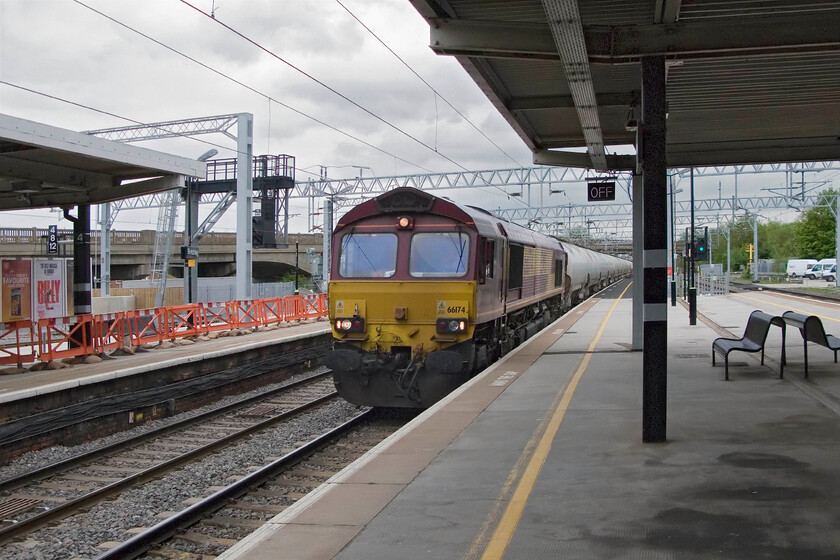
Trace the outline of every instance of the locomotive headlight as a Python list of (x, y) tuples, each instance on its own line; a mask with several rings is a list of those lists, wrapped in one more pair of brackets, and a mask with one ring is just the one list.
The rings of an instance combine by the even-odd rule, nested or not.
[(365, 328), (365, 322), (363, 318), (359, 317), (355, 317), (351, 318), (336, 318), (334, 325), (336, 331), (343, 332), (364, 332)]
[(443, 333), (450, 334), (467, 332), (468, 320), (457, 318), (458, 319), (440, 318), (436, 322), (436, 329), (438, 333)]

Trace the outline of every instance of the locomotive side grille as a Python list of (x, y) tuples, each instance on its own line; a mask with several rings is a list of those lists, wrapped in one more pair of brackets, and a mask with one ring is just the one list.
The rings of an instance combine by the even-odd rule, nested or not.
[(551, 250), (531, 247), (525, 247), (523, 267), (523, 295), (529, 295), (545, 291), (554, 286), (554, 255)]

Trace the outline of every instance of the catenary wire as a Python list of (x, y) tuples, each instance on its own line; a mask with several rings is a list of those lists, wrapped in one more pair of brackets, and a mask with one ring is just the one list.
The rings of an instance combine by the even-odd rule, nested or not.
[[(15, 88), (51, 99), (57, 101), (102, 114), (138, 125), (143, 126), (153, 126), (153, 125), (139, 121), (77, 102), (66, 99), (61, 97), (36, 90), (17, 84), (12, 83), (4, 80), (0, 80), (0, 84)], [(185, 134), (177, 134), (179, 135), (204, 144), (224, 149), (231, 149), (225, 146), (205, 140), (192, 137)], [(161, 131), (172, 132), (171, 130), (158, 127)]]
[(283, 63), (366, 113), (396, 131), (431, 151), (465, 171), (470, 171), (466, 167), (449, 157), (382, 117), (298, 67), (283, 58), (266, 47), (237, 30), (221, 21), (219, 19), (195, 6), (186, 0), (178, 0), (182, 3), (205, 16), (261, 50), (272, 57)]
[(407, 68), (434, 93), (489, 142), (503, 154), (517, 165), (523, 167), (516, 159), (499, 146), (448, 100), (441, 94), (410, 65), (386, 43), (358, 17), (340, 0), (335, 1), (372, 36)]
[(340, 129), (274, 98), (188, 55), (118, 20), (78, 0), (72, 0), (77, 4), (123, 27), (188, 60), (248, 90), (300, 115), (358, 142), (363, 144), (393, 158), (428, 172), (432, 172), (421, 166), (387, 151)]

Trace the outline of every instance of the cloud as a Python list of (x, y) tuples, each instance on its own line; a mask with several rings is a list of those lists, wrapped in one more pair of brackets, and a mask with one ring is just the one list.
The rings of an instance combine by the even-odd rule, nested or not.
[[(341, 0), (359, 18), (438, 92), (434, 93), (334, 0), (189, 0), (205, 13), (216, 7), (216, 22), (177, 0), (83, 0), (85, 4), (212, 68), (208, 69), (71, 0), (0, 0), (0, 79), (135, 121), (154, 122), (244, 112), (254, 114), (254, 154), (287, 153), (297, 158), (298, 180), (305, 180), (326, 165), (330, 177), (353, 177), (359, 174), (398, 175), (431, 171), (483, 170), (531, 165), (531, 153), (454, 58), (437, 56), (429, 48), (429, 27), (407, 0)], [(76, 131), (126, 125), (129, 121), (0, 84), (0, 111), (16, 116)], [(187, 139), (147, 142), (141, 145), (194, 158), (205, 151), (209, 142), (222, 145), (220, 157), (235, 157), (235, 143), (219, 134)], [(377, 119), (219, 24), (223, 22), (382, 118)], [(479, 195), (493, 207), (508, 200), (495, 188), (492, 193)], [(485, 138), (443, 101), (448, 100), (491, 140)], [(310, 118), (267, 100), (267, 96), (307, 114)], [(329, 124), (345, 134), (313, 121), (312, 117)], [(741, 177), (742, 195), (748, 181)], [(373, 146), (351, 139), (350, 134)]]

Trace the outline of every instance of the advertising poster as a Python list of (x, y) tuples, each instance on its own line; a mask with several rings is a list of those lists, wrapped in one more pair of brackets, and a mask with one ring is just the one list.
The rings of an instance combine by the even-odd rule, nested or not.
[(34, 285), (33, 292), (34, 320), (38, 319), (63, 317), (65, 313), (65, 298), (66, 290), (64, 272), (64, 261), (56, 259), (35, 259), (33, 269), (33, 277)]
[(1, 260), (0, 265), (0, 281), (2, 285), (0, 289), (0, 299), (2, 310), (0, 314), (0, 322), (7, 322), (31, 319), (31, 289), (32, 285), (31, 278), (31, 260)]

